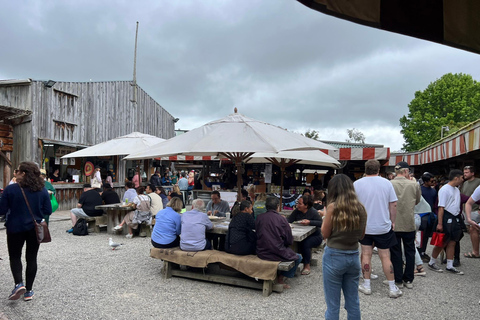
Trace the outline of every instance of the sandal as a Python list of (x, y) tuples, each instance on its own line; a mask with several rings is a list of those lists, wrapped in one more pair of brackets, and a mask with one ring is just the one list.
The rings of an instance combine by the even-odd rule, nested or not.
[(422, 267), (424, 266), (419, 266), (415, 269), (414, 274), (414, 275), (419, 276), (426, 276), (426, 273), (424, 268)]
[(309, 275), (311, 272), (311, 270), (309, 269), (304, 269), (301, 273), (301, 275)]
[(465, 253), (464, 256), (466, 258), (478, 259), (480, 258), (480, 254), (479, 256), (474, 255), (473, 252), (467, 252), (469, 253)]

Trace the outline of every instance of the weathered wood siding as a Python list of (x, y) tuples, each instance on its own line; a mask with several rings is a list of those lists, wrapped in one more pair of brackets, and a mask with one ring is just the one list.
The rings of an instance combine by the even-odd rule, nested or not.
[(12, 157), (15, 164), (25, 160), (41, 163), (41, 156), (38, 144), (38, 138), (48, 139), (89, 146), (94, 145), (136, 131), (166, 139), (174, 137), (174, 117), (144, 91), (139, 86), (137, 92), (137, 103), (133, 102), (134, 92), (134, 87), (131, 81), (81, 82), (56, 82), (54, 86), (50, 88), (45, 87), (43, 81), (32, 81), (31, 85), (0, 87), (0, 105), (8, 106), (32, 111), (32, 121), (14, 127), (14, 151)]

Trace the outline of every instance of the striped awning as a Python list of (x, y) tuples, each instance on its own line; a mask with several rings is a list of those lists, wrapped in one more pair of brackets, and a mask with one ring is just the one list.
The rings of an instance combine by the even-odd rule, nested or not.
[(480, 150), (480, 120), (465, 127), (455, 134), (427, 147), (423, 150), (417, 152), (401, 154), (391, 154), (389, 161), (386, 165), (389, 166), (393, 166), (400, 161), (404, 161), (413, 166), (431, 163), (459, 156), (473, 151)]
[(322, 151), (335, 159), (340, 161), (357, 160), (368, 160), (372, 159), (381, 160), (386, 160), (390, 158), (390, 148), (340, 148), (337, 150), (322, 150)]
[[(390, 155), (390, 148), (372, 148), (340, 148), (335, 150), (331, 150), (321, 149), (321, 151), (337, 160), (367, 160), (372, 159), (381, 160), (385, 160), (389, 159)], [(170, 156), (166, 157), (156, 158), (156, 160), (177, 161), (210, 161), (229, 160), (225, 158), (221, 158), (213, 156), (199, 156), (180, 155), (176, 156)]]
[(387, 31), (435, 42), (480, 54), (480, 1), (476, 0), (417, 0), (413, 1), (397, 0), (296, 0), (310, 8), (335, 17)]

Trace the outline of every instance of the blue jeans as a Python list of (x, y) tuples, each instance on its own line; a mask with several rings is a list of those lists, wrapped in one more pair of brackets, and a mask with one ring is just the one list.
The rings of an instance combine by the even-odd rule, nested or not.
[(345, 302), (345, 308), (347, 311), (349, 320), (354, 320), (361, 319), (358, 291), (360, 269), (359, 254), (358, 250), (341, 250), (330, 248), (326, 246), (323, 256), (322, 265), (324, 291), (327, 308), (325, 315), (325, 319), (329, 320), (334, 319), (339, 319), (340, 304), (341, 298), (341, 289), (343, 291)]
[(302, 255), (301, 255), (297, 253), (297, 259), (295, 260), (295, 264), (293, 268), (288, 271), (282, 271), (279, 273), (285, 277), (289, 278), (293, 278), (295, 276), (295, 272), (299, 264), (301, 263), (302, 259)]

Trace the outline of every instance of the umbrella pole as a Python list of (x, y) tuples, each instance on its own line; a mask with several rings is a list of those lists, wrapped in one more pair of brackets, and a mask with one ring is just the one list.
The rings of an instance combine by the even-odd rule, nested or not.
[(284, 181), (284, 177), (285, 167), (283, 166), (280, 167), (281, 171), (281, 178), (280, 195), (280, 204), (281, 208), (280, 211), (284, 210), (283, 209), (283, 193)]
[(241, 201), (242, 197), (241, 194), (241, 190), (243, 183), (242, 175), (241, 171), (242, 167), (242, 163), (240, 157), (236, 157), (235, 161), (237, 170), (237, 201)]

